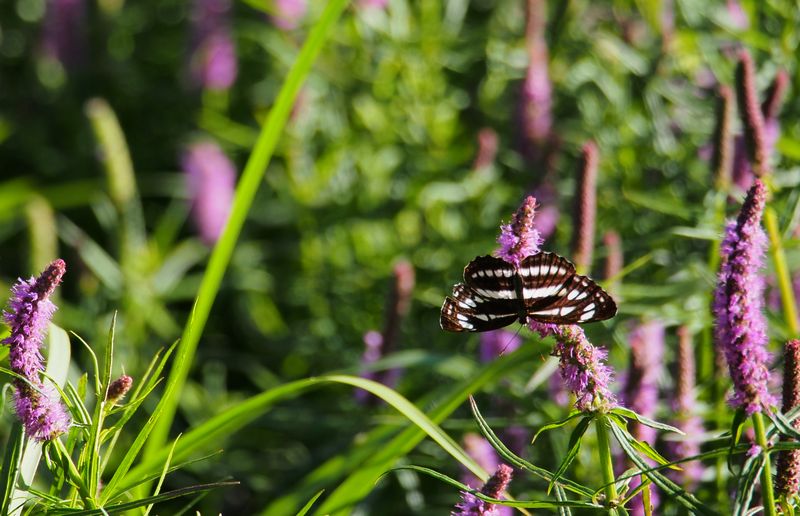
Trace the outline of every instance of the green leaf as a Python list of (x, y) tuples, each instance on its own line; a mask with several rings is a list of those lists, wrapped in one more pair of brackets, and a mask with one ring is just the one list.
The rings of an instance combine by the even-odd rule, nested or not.
[(198, 485), (179, 489), (129, 502), (112, 505), (97, 509), (82, 510), (68, 509), (53, 509), (47, 512), (53, 515), (86, 516), (100, 516), (116, 514), (120, 514), (133, 509), (174, 499), (192, 494), (203, 492), (218, 488), (239, 485), (239, 481), (225, 481)]
[(634, 439), (625, 429), (616, 424), (609, 424), (610, 428), (620, 446), (631, 461), (656, 485), (665, 492), (666, 495), (673, 498), (694, 513), (708, 515), (714, 515), (717, 513), (698, 500), (698, 499), (670, 480), (655, 469), (650, 467), (638, 453), (633, 444)]
[(771, 420), (776, 430), (785, 436), (794, 438), (795, 439), (800, 439), (800, 431), (793, 426), (792, 421), (786, 418), (786, 416), (777, 412), (766, 412), (767, 417)]
[(305, 516), (314, 504), (319, 497), (324, 493), (324, 490), (321, 490), (313, 496), (303, 508), (299, 511), (296, 516)]
[(558, 481), (577, 456), (579, 452), (582, 438), (585, 433), (594, 419), (593, 415), (583, 417), (571, 434), (567, 453), (556, 472), (548, 487), (548, 495), (556, 481)]
[[(311, 473), (299, 488), (271, 504), (262, 514), (282, 516), (293, 511), (307, 499), (309, 489), (313, 493), (321, 487), (335, 484), (342, 477), (347, 477), (332, 493), (318, 513), (325, 510), (332, 512), (331, 508), (341, 509), (349, 507), (369, 494), (376, 479), (386, 471), (395, 465), (396, 461), (410, 451), (424, 438), (425, 434), (417, 427), (411, 427), (404, 430), (391, 439), (380, 440), (380, 433), (387, 430), (377, 429), (378, 437), (373, 442), (373, 448), (368, 449), (370, 453), (362, 455), (362, 448), (360, 444), (348, 452), (347, 457), (333, 459)], [(540, 352), (534, 346), (524, 346), (519, 349), (488, 364), (474, 376), (448, 389), (445, 394), (431, 399), (431, 404), (436, 407), (430, 412), (430, 418), (437, 423), (445, 418), (463, 403), (469, 394), (478, 391), (489, 382), (507, 375), (514, 369), (528, 365)]]
[(540, 434), (545, 431), (557, 428), (563, 427), (571, 421), (584, 415), (583, 412), (575, 411), (565, 418), (561, 420), (544, 426), (539, 429), (534, 435), (531, 441), (531, 445), (535, 444), (535, 442)]
[(741, 437), (743, 430), (743, 426), (747, 418), (747, 417), (743, 409), (739, 409), (735, 412), (730, 431), (731, 438), (729, 446), (728, 461), (728, 467), (729, 471), (733, 472), (734, 468), (731, 461), (734, 456), (733, 452)]
[[(518, 469), (524, 469), (551, 483), (554, 478), (554, 474), (546, 469), (538, 467), (514, 454), (505, 445), (497, 436), (489, 426), (481, 414), (474, 399), (470, 396), (470, 401), (471, 409), (481, 432), (502, 458)], [(554, 485), (561, 485), (565, 488), (580, 495), (590, 498), (594, 495), (594, 490), (567, 479), (561, 478)]]
[(738, 477), (736, 497), (733, 508), (733, 516), (745, 516), (749, 514), (749, 510), (755, 491), (757, 480), (761, 473), (768, 456), (764, 453), (760, 453), (747, 459), (741, 472)]
[(2, 493), (2, 501), (0, 501), (0, 514), (4, 515), (9, 514), (12, 507), (11, 503), (14, 493), (16, 481), (23, 445), (23, 434), (21, 422), (16, 421), (12, 426), (6, 447), (4, 455), (2, 470), (0, 473), (0, 493)]
[(560, 507), (572, 507), (588, 509), (602, 509), (604, 506), (588, 502), (571, 501), (567, 500), (563, 501), (534, 501), (502, 500), (489, 497), (477, 490), (473, 489), (450, 477), (434, 470), (420, 466), (408, 465), (404, 465), (392, 469), (397, 470), (407, 469), (423, 473), (455, 487), (462, 492), (467, 492), (484, 501), (497, 505), (521, 508), (544, 509), (556, 509)]
[(685, 435), (685, 433), (679, 429), (673, 426), (653, 420), (624, 407), (618, 407), (611, 410), (611, 414), (617, 414), (626, 418), (634, 420), (646, 426), (659, 430)]

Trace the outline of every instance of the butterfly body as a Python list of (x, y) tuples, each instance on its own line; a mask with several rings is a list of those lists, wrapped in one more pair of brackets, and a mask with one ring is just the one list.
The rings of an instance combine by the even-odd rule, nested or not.
[(595, 322), (613, 317), (617, 310), (615, 302), (602, 288), (589, 278), (576, 273), (574, 265), (566, 259), (556, 254), (543, 252), (524, 258), (517, 267), (501, 259), (490, 256), (477, 257), (464, 268), (464, 282), (454, 285), (452, 295), (446, 298), (441, 310), (440, 325), (445, 330), (457, 332), (467, 331), (474, 332), (487, 331), (504, 327), (518, 320), (522, 325), (531, 320), (545, 323), (572, 324)]

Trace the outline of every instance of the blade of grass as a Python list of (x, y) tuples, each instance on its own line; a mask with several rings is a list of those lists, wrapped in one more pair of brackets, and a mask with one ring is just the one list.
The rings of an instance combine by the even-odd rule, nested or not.
[(167, 438), (189, 370), (193, 362), (195, 351), (246, 217), (293, 106), (300, 88), (340, 15), (347, 4), (347, 0), (332, 0), (327, 3), (319, 19), (310, 31), (309, 35), (282, 86), (275, 103), (264, 124), (238, 184), (231, 212), (223, 233), (214, 248), (200, 286), (194, 307), (185, 327), (163, 396), (142, 434), (151, 434), (144, 451), (145, 458), (150, 458), (162, 449)]

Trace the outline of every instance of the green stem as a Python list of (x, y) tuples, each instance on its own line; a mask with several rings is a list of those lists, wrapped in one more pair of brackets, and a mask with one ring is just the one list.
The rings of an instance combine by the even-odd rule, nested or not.
[(761, 485), (764, 513), (767, 516), (776, 516), (775, 501), (773, 491), (771, 468), (769, 456), (769, 446), (762, 416), (760, 412), (757, 412), (752, 415), (752, 419), (754, 426), (756, 442), (762, 449), (762, 453), (767, 454), (762, 471), (762, 478)]
[(794, 295), (791, 276), (788, 268), (775, 210), (771, 207), (766, 207), (764, 214), (764, 220), (770, 240), (772, 254), (779, 286), (785, 321), (791, 333), (791, 338), (797, 338), (799, 329), (798, 324), (796, 301)]
[(596, 431), (598, 442), (598, 450), (603, 480), (605, 486), (606, 504), (610, 509), (610, 513), (617, 514), (616, 508), (610, 508), (615, 506), (618, 498), (615, 482), (615, 477), (613, 469), (613, 462), (608, 431), (608, 421), (605, 415), (598, 415), (595, 420)]

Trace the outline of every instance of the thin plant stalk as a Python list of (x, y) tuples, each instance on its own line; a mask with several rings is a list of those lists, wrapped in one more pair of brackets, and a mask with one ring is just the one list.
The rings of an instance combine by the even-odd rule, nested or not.
[(178, 401), (193, 361), (196, 349), (245, 220), (291, 111), (303, 83), (336, 22), (347, 4), (347, 0), (331, 0), (326, 6), (318, 21), (312, 29), (284, 82), (275, 103), (266, 120), (244, 169), (241, 179), (237, 187), (231, 212), (227, 223), (212, 252), (197, 295), (194, 306), (185, 326), (163, 396), (154, 413), (158, 415), (151, 434), (145, 445), (145, 458), (155, 455), (164, 445), (177, 409)]
[(792, 285), (792, 279), (788, 267), (781, 237), (778, 225), (777, 216), (774, 209), (769, 206), (765, 208), (764, 216), (764, 220), (770, 242), (770, 246), (772, 253), (778, 284), (780, 291), (784, 317), (786, 323), (791, 333), (791, 338), (795, 338), (799, 336), (798, 320), (796, 302)]
[[(776, 515), (775, 503), (772, 480), (770, 461), (767, 455), (762, 471), (761, 488), (764, 514), (768, 516), (772, 516)], [(752, 415), (752, 419), (754, 426), (756, 443), (761, 447), (763, 453), (768, 453), (769, 445), (761, 412), (757, 412)]]

